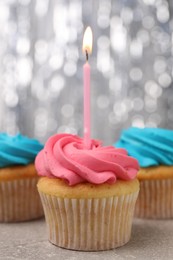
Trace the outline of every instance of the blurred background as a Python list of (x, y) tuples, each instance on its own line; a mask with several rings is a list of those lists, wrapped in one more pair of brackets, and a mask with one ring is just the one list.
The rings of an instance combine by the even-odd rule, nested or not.
[(172, 80), (173, 72), (172, 68), (173, 62), (173, 1), (169, 0), (101, 0), (97, 1), (91, 0), (84, 1), (80, 0), (0, 0), (0, 130), (12, 134), (20, 133), (39, 139), (42, 143), (51, 135), (55, 133), (66, 132), (83, 136), (83, 75), (82, 68), (85, 61), (85, 57), (82, 52), (82, 39), (85, 28), (89, 25), (93, 29), (94, 40), (93, 53), (89, 58), (91, 66), (91, 86), (92, 138), (101, 139), (104, 144), (112, 144), (118, 137), (122, 129), (130, 126), (145, 127), (154, 127), (173, 128), (173, 99)]

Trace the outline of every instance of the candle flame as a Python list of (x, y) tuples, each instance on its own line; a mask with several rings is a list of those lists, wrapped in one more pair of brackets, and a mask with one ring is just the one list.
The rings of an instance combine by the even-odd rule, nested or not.
[(92, 46), (93, 38), (92, 31), (90, 27), (87, 27), (84, 34), (83, 41), (83, 48), (82, 48), (84, 53), (87, 53), (87, 55), (92, 53)]

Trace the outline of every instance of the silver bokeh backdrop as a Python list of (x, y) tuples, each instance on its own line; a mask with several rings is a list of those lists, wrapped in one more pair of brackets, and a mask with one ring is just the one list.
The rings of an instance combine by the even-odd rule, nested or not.
[(92, 70), (91, 83), (92, 138), (101, 139), (106, 144), (110, 144), (117, 139), (122, 129), (132, 125), (140, 127), (158, 127), (173, 128), (173, 92), (172, 88), (173, 40), (172, 32), (173, 28), (173, 2), (165, 0), (102, 0), (98, 1), (90, 0), (85, 1), (74, 0), (0, 0), (0, 129), (0, 130), (13, 134), (20, 132), (31, 137), (35, 137), (44, 142), (51, 135), (58, 132), (66, 132), (83, 135), (83, 96), (82, 67), (85, 61), (82, 51), (82, 40), (84, 29), (89, 25), (93, 28), (94, 38), (93, 55), (89, 58)]

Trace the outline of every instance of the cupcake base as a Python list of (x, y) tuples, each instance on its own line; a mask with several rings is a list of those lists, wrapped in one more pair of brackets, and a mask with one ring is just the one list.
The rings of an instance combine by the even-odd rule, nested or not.
[(17, 222), (31, 220), (42, 217), (44, 215), (43, 210), (39, 196), (36, 186), (39, 178), (37, 174), (33, 163), (25, 166), (14, 166), (2, 168), (0, 170), (0, 222)]
[(103, 198), (69, 198), (57, 197), (56, 195), (46, 194), (42, 192), (38, 184), (39, 191), (43, 206), (49, 235), (49, 241), (55, 245), (65, 248), (70, 249), (84, 251), (95, 251), (112, 249), (124, 245), (130, 240), (132, 221), (135, 203), (138, 195), (138, 183), (137, 181), (135, 191), (131, 192), (128, 194)]
[(158, 219), (168, 219), (173, 218), (173, 179), (162, 179), (158, 180), (154, 179), (155, 180), (141, 180), (140, 183), (140, 189), (139, 196), (136, 203), (135, 212), (135, 217), (141, 218)]
[(15, 222), (31, 220), (42, 217), (43, 215), (43, 211), (38, 192), (36, 188), (36, 185), (38, 181), (38, 177), (34, 178), (13, 180), (13, 181), (0, 182), (0, 222)]

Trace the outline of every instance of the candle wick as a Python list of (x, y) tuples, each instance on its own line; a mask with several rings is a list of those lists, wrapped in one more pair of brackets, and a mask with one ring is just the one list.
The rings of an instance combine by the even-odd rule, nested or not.
[(88, 52), (89, 51), (85, 50), (86, 54), (86, 61), (88, 61), (89, 55), (88, 56)]

